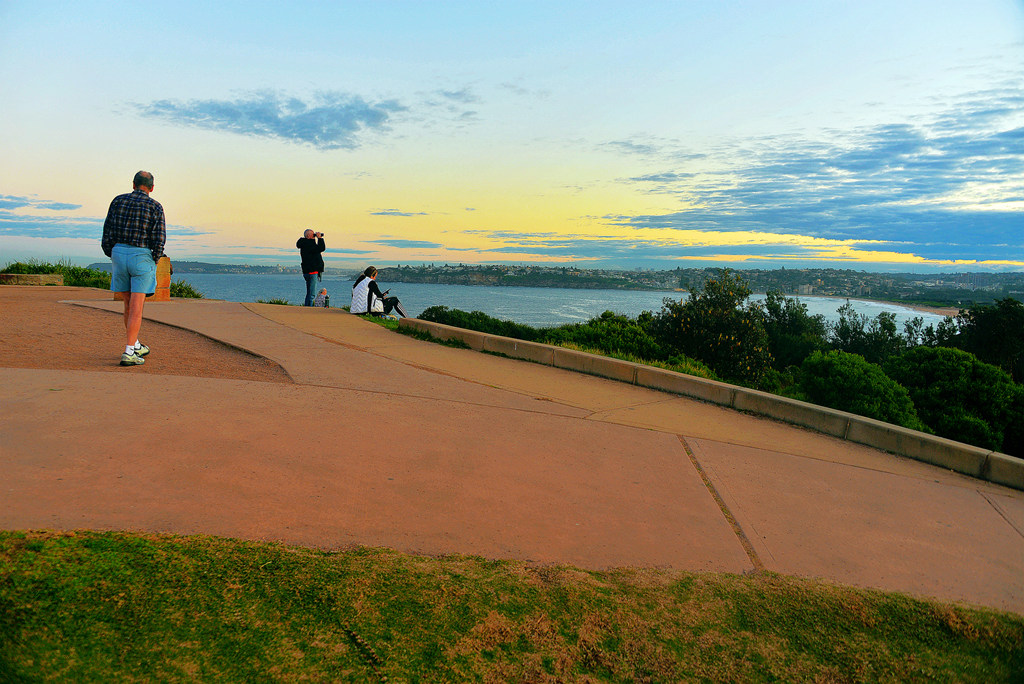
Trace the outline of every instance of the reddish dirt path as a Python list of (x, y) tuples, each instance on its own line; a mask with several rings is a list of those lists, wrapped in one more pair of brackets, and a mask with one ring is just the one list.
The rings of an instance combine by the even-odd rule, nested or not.
[(2, 333), (0, 348), (0, 367), (39, 369), (107, 371), (111, 372), (236, 379), (275, 382), (292, 382), (287, 373), (277, 363), (232, 348), (193, 332), (145, 320), (139, 338), (153, 349), (143, 366), (126, 368), (118, 365), (124, 342), (123, 316), (99, 310), (61, 303), (61, 300), (110, 299), (110, 292), (91, 288), (12, 286), (1, 286), (0, 291), (0, 329)]

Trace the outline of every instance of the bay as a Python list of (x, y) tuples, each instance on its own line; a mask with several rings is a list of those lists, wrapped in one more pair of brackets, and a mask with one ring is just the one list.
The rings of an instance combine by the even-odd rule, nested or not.
[[(392, 295), (398, 296), (411, 316), (416, 316), (430, 306), (441, 305), (466, 311), (480, 311), (494, 317), (538, 327), (545, 327), (584, 322), (608, 310), (634, 318), (645, 310), (659, 312), (665, 298), (680, 299), (688, 295), (681, 292), (618, 290), (587, 290), (556, 288), (507, 287), (380, 282), (382, 289), (390, 289)], [(220, 274), (188, 273), (174, 276), (174, 281), (186, 281), (209, 298), (240, 302), (277, 299), (286, 300), (292, 304), (302, 304), (305, 292), (304, 280), (297, 274)], [(884, 311), (895, 314), (898, 329), (902, 330), (903, 322), (920, 316), (927, 325), (940, 323), (944, 317), (934, 313), (922, 312), (897, 304), (864, 300), (850, 299), (857, 313), (872, 319)], [(822, 314), (829, 322), (839, 319), (836, 310), (847, 302), (845, 298), (798, 296), (797, 300), (806, 305), (810, 314)], [(350, 304), (351, 282), (347, 277), (325, 275), (321, 284), (330, 293), (332, 306), (341, 307)], [(752, 299), (763, 299), (763, 295), (755, 295)]]

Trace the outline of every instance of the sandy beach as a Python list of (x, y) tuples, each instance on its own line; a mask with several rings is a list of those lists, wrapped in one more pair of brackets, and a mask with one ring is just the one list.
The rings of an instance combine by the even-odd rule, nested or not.
[[(960, 309), (956, 307), (933, 307), (915, 304), (865, 297), (833, 296), (827, 295), (815, 294), (810, 296), (826, 299), (832, 299), (842, 303), (849, 300), (875, 302), (881, 304), (887, 304), (902, 307), (916, 311), (943, 316), (956, 317), (959, 313)], [(787, 295), (787, 297), (794, 297), (799, 299), (801, 295)]]

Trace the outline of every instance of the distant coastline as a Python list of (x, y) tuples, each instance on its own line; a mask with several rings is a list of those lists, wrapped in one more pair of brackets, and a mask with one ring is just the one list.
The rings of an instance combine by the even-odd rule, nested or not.
[[(1024, 272), (945, 274), (880, 273), (828, 268), (784, 269), (734, 269), (755, 294), (779, 291), (790, 297), (808, 296), (883, 302), (943, 316), (956, 316), (960, 310), (1009, 297), (1024, 299)], [(671, 270), (639, 270), (589, 269), (570, 267), (457, 264), (379, 267), (381, 282), (478, 286), (655, 291), (669, 293), (687, 291), (702, 287), (704, 282), (720, 273), (720, 268), (679, 268)], [(299, 274), (299, 266), (227, 264), (175, 260), (173, 267), (176, 276), (192, 273), (213, 274)], [(356, 278), (357, 270), (328, 266), (327, 275)], [(110, 271), (109, 262), (97, 262), (89, 267)]]

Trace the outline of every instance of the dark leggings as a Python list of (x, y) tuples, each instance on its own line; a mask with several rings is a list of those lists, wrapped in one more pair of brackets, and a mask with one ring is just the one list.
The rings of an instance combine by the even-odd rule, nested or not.
[(385, 316), (396, 310), (401, 317), (409, 317), (397, 297), (392, 296), (383, 298)]

